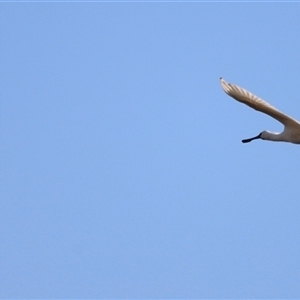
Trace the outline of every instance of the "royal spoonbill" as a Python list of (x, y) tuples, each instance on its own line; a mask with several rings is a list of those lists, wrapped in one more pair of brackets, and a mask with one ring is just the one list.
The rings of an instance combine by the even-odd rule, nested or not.
[(275, 133), (268, 131), (263, 131), (258, 135), (254, 137), (247, 139), (242, 140), (243, 143), (247, 143), (253, 140), (258, 139), (273, 141), (277, 141), (290, 142), (296, 144), (300, 144), (300, 124), (298, 121), (283, 113), (265, 101), (246, 90), (236, 85), (228, 83), (221, 77), (220, 79), (223, 90), (230, 96), (240, 102), (243, 103), (256, 110), (264, 113), (274, 118), (283, 124), (284, 128), (283, 132), (279, 133)]

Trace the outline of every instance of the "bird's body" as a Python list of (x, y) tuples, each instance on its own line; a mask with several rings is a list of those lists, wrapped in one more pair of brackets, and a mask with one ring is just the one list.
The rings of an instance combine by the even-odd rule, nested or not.
[(258, 135), (252, 138), (248, 139), (242, 140), (243, 144), (249, 142), (255, 139), (260, 139), (273, 141), (277, 141), (290, 142), (296, 144), (300, 144), (300, 124), (298, 121), (283, 113), (265, 101), (256, 96), (248, 91), (240, 87), (226, 82), (224, 79), (220, 78), (222, 88), (228, 95), (240, 102), (243, 103), (256, 110), (264, 113), (274, 118), (283, 124), (284, 128), (283, 132), (279, 133), (274, 133), (267, 131), (263, 131)]

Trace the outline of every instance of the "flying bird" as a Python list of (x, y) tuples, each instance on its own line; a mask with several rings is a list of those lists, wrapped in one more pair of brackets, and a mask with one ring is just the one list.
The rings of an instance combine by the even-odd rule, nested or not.
[(284, 125), (284, 130), (280, 133), (276, 133), (268, 131), (263, 131), (256, 136), (251, 138), (242, 140), (243, 143), (247, 143), (253, 140), (258, 139), (273, 141), (277, 141), (288, 142), (296, 144), (300, 144), (300, 123), (296, 120), (289, 116), (283, 113), (262, 99), (258, 97), (250, 92), (236, 85), (228, 83), (221, 77), (220, 79), (221, 85), (224, 91), (230, 96), (236, 100), (247, 105), (252, 108), (256, 110), (266, 114), (272, 117)]

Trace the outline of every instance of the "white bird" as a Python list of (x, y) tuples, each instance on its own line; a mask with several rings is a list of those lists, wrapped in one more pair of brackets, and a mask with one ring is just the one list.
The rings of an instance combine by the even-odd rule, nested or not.
[(228, 83), (222, 78), (220, 78), (222, 88), (228, 95), (240, 102), (243, 103), (256, 110), (264, 113), (274, 118), (280, 122), (284, 125), (284, 129), (282, 133), (277, 133), (266, 131), (261, 132), (260, 134), (252, 138), (242, 140), (243, 143), (248, 143), (255, 139), (258, 139), (274, 141), (290, 142), (296, 144), (300, 144), (300, 123), (296, 120), (289, 116), (281, 112), (277, 109), (265, 101), (246, 90), (240, 87), (233, 84)]

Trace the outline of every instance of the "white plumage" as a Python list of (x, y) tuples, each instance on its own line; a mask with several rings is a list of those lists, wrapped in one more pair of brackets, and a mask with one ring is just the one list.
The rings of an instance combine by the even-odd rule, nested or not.
[(222, 78), (220, 78), (222, 88), (228, 95), (240, 102), (243, 103), (256, 110), (264, 113), (274, 118), (283, 124), (284, 128), (283, 132), (279, 133), (274, 133), (267, 131), (262, 132), (258, 135), (252, 138), (242, 140), (243, 143), (248, 143), (255, 139), (260, 139), (274, 141), (278, 141), (289, 142), (297, 144), (300, 144), (300, 123), (296, 120), (289, 116), (283, 113), (262, 99), (256, 96), (250, 92), (240, 87), (233, 84), (228, 83)]

